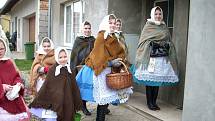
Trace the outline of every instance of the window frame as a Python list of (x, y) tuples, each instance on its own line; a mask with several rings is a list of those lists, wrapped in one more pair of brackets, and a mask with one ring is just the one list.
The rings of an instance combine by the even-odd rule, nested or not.
[[(81, 7), (80, 11), (81, 9), (80, 14), (81, 12), (80, 16), (79, 25), (81, 25), (83, 21), (84, 12), (83, 9), (84, 11), (84, 6), (83, 1), (79, 0), (80, 1), (76, 1), (70, 2), (66, 4), (65, 3), (64, 10), (64, 40), (63, 44), (66, 46), (72, 47), (74, 43), (75, 39), (75, 35), (76, 33), (74, 31), (74, 6), (75, 8), (74, 4), (78, 2), (81, 2)], [(67, 7), (70, 6), (71, 6), (71, 30), (70, 34), (71, 34), (70, 42), (67, 42), (67, 24), (66, 26), (67, 18)], [(77, 34), (81, 31), (79, 29), (79, 32)]]

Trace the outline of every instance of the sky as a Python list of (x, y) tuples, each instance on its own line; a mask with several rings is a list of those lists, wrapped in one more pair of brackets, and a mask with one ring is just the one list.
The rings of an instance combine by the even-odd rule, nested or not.
[(3, 7), (7, 0), (0, 0), (0, 9)]

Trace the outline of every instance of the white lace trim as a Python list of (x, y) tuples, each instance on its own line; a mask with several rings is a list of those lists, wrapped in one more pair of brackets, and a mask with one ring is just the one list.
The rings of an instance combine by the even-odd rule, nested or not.
[(119, 99), (119, 98), (116, 91), (111, 89), (107, 87), (106, 80), (106, 75), (110, 73), (111, 72), (111, 68), (107, 67), (109, 68), (104, 69), (97, 77), (94, 73), (93, 76), (93, 95), (95, 102), (99, 104), (99, 105), (103, 105), (108, 104)]
[(7, 112), (7, 111), (0, 107), (0, 121), (18, 121), (23, 119), (28, 118), (28, 116), (27, 112), (25, 112), (18, 114), (11, 114)]
[(178, 77), (175, 73), (170, 63), (171, 62), (167, 62), (165, 57), (157, 57), (159, 58), (155, 58), (155, 63), (154, 72), (149, 72), (148, 69), (144, 69), (141, 65), (135, 72), (135, 75), (134, 76), (139, 80), (149, 81), (160, 82), (169, 82), (174, 83), (179, 81)]
[(127, 102), (131, 94), (133, 94), (133, 92), (132, 87), (128, 87), (130, 88), (122, 89), (123, 90), (118, 90), (119, 101), (120, 103), (124, 103)]

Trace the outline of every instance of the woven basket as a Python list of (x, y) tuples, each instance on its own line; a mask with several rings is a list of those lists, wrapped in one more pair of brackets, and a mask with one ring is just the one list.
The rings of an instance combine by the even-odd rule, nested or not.
[(129, 72), (125, 64), (121, 61), (118, 62), (121, 62), (124, 67), (126, 71), (125, 72), (115, 73), (111, 73), (106, 75), (106, 79), (108, 87), (112, 89), (116, 89), (116, 90), (128, 88), (128, 87), (132, 86), (132, 74), (130, 73)]

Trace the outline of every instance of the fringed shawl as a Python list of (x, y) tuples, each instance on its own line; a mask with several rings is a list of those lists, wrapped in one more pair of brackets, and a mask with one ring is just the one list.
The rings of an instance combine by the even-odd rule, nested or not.
[(148, 21), (144, 27), (141, 34), (139, 41), (137, 50), (136, 55), (136, 68), (137, 68), (142, 64), (146, 69), (148, 66), (148, 65), (150, 57), (150, 43), (151, 41), (155, 41), (156, 43), (160, 43), (166, 41), (168, 41), (170, 44), (169, 54), (168, 59), (170, 62), (176, 74), (178, 73), (177, 66), (177, 60), (175, 48), (173, 43), (171, 40), (170, 34), (168, 29), (166, 25), (164, 24), (159, 25), (155, 25), (154, 23)]
[(112, 38), (109, 34), (107, 37), (107, 39), (104, 39), (104, 31), (100, 31), (98, 34), (98, 35), (95, 42), (94, 47), (89, 56), (86, 58), (85, 63), (85, 64), (93, 69), (95, 73), (95, 75), (99, 75), (107, 66), (108, 65), (108, 61), (118, 58), (122, 58), (124, 61), (125, 57), (125, 52), (121, 45), (119, 43), (115, 35), (112, 35)]
[(57, 112), (57, 121), (74, 121), (74, 117), (76, 112), (81, 109), (82, 103), (79, 89), (77, 86), (75, 78), (75, 73), (68, 73), (68, 72), (65, 67), (61, 68), (60, 74), (57, 76), (55, 76), (55, 70), (58, 65), (57, 63), (51, 67), (48, 73), (45, 81), (38, 94), (30, 105), (30, 107), (39, 108), (49, 109), (54, 111)]

